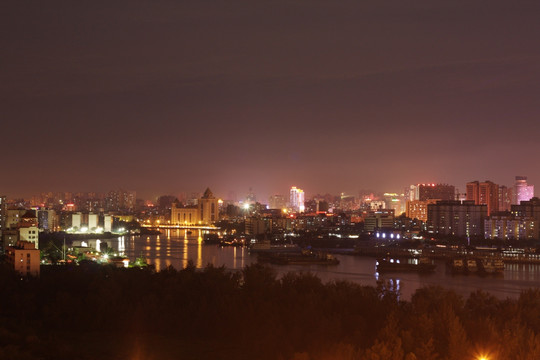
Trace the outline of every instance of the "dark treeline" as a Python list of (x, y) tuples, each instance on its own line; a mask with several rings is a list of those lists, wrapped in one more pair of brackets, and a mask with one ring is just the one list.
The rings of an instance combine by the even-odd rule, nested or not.
[(22, 281), (13, 273), (5, 269), (0, 271), (0, 359), (25, 359), (276, 359), (289, 360), (350, 359), (410, 360), (415, 359), (475, 359), (482, 353), (490, 353), (490, 359), (540, 359), (540, 291), (532, 290), (522, 293), (518, 300), (499, 300), (485, 292), (474, 292), (465, 300), (454, 292), (437, 287), (419, 289), (408, 302), (401, 301), (383, 286), (376, 288), (345, 282), (322, 283), (320, 279), (310, 274), (289, 273), (278, 280), (270, 268), (259, 265), (248, 266), (242, 272), (232, 273), (222, 268), (208, 267), (200, 271), (190, 265), (179, 272), (171, 268), (157, 273), (139, 269), (118, 269), (108, 266), (44, 267), (41, 278)]

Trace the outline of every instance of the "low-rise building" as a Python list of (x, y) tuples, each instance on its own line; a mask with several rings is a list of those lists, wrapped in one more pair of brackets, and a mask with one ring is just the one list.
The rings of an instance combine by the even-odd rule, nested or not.
[(9, 246), (6, 250), (6, 261), (10, 266), (13, 269), (18, 272), (22, 276), (39, 276), (40, 272), (40, 251), (35, 247), (34, 243), (26, 241), (19, 241), (13, 246)]
[(35, 226), (31, 226), (27, 227), (20, 227), (19, 230), (19, 240), (21, 241), (25, 241), (30, 242), (34, 244), (36, 249), (40, 248), (39, 247), (39, 231), (37, 227)]

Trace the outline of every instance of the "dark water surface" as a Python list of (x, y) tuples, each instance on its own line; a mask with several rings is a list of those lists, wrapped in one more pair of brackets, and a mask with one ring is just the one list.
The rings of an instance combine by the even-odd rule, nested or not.
[[(367, 257), (336, 255), (340, 262), (337, 266), (303, 265), (271, 265), (279, 276), (291, 271), (300, 272), (310, 272), (317, 275), (324, 282), (345, 280), (365, 285), (376, 286), (378, 280), (383, 280), (388, 287), (399, 290), (403, 299), (408, 300), (418, 288), (431, 285), (439, 285), (453, 290), (466, 297), (472, 292), (479, 289), (490, 293), (500, 299), (517, 298), (522, 290), (540, 287), (540, 265), (505, 264), (504, 276), (452, 275), (447, 273), (443, 261), (438, 261), (436, 271), (432, 274), (405, 273), (380, 275), (376, 272), (375, 259)], [(220, 247), (216, 245), (203, 245), (202, 233), (194, 229), (190, 235), (184, 230), (167, 230), (158, 236), (133, 236), (120, 238), (117, 244), (111, 244), (114, 248), (123, 253), (132, 260), (142, 255), (159, 270), (172, 266), (177, 269), (185, 267), (190, 259), (199, 269), (209, 264), (225, 267), (232, 270), (239, 270), (257, 260), (256, 255), (250, 254), (246, 248), (234, 247)]]

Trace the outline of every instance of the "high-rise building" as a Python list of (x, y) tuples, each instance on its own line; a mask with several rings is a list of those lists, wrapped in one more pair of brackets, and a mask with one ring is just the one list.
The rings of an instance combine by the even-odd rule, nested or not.
[(107, 211), (133, 211), (135, 207), (136, 199), (136, 191), (117, 190), (119, 191), (112, 191), (108, 193), (105, 199), (105, 207)]
[(304, 205), (304, 191), (294, 186), (290, 189), (290, 199), (289, 206), (293, 211), (302, 212), (303, 212), (305, 208)]
[(523, 218), (533, 218), (540, 227), (540, 199), (535, 197), (534, 196), (531, 200), (525, 201), (520, 202), (520, 204), (511, 206), (511, 212), (513, 216)]
[(455, 200), (455, 188), (453, 185), (443, 184), (420, 184), (419, 187), (419, 196), (418, 200), (424, 201), (429, 200), (435, 199), (444, 200)]
[(99, 222), (98, 214), (95, 214), (91, 213), (89, 214), (88, 215), (88, 229), (92, 232), (96, 231), (96, 230), (98, 227), (98, 220)]
[(427, 227), (429, 232), (444, 235), (450, 235), (466, 237), (477, 236), (484, 236), (484, 221), (487, 215), (487, 205), (477, 205), (472, 201), (438, 201), (437, 204), (428, 204), (428, 216)]
[(510, 211), (513, 200), (513, 189), (510, 187), (505, 186), (500, 184), (499, 189), (499, 194), (498, 198), (499, 206), (499, 211)]
[(489, 181), (482, 182), (474, 181), (467, 183), (466, 187), (467, 191), (466, 196), (466, 201), (473, 201), (475, 205), (487, 205), (488, 216), (495, 212), (499, 212), (499, 185)]
[(412, 201), (417, 200), (423, 201), (436, 199), (439, 200), (455, 200), (455, 188), (453, 185), (443, 184), (436, 184), (433, 183), (429, 184), (423, 184), (411, 185), (408, 190), (409, 194), (408, 199)]
[(109, 215), (105, 215), (104, 218), (104, 231), (107, 232), (112, 232), (113, 222), (113, 217)]
[(515, 179), (514, 191), (514, 195), (515, 199), (514, 204), (520, 204), (521, 201), (528, 201), (534, 197), (534, 185), (527, 185), (527, 176), (516, 176)]
[(39, 229), (51, 231), (57, 231), (59, 223), (58, 221), (58, 217), (55, 210), (49, 209), (41, 209), (37, 211), (38, 225)]
[(434, 199), (422, 201), (420, 200), (407, 201), (406, 216), (411, 219), (417, 219), (425, 222), (427, 221), (428, 205), (436, 203), (439, 200)]

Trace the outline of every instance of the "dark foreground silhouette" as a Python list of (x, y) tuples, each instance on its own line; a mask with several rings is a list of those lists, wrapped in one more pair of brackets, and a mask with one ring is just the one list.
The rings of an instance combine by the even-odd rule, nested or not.
[(476, 359), (485, 354), (490, 359), (540, 359), (540, 290), (530, 290), (522, 293), (518, 300), (499, 300), (484, 292), (474, 292), (465, 300), (454, 292), (438, 287), (419, 289), (409, 302), (398, 301), (398, 297), (382, 284), (377, 288), (345, 282), (322, 283), (315, 275), (290, 273), (278, 280), (271, 269), (260, 265), (252, 265), (237, 273), (210, 266), (198, 271), (191, 265), (180, 271), (171, 268), (157, 273), (140, 269), (118, 269), (108, 266), (88, 266), (74, 267), (43, 267), (41, 278), (21, 281), (16, 275), (4, 268), (0, 272), (0, 359), (281, 359), (285, 360), (354, 359), (408, 360), (417, 359)]

